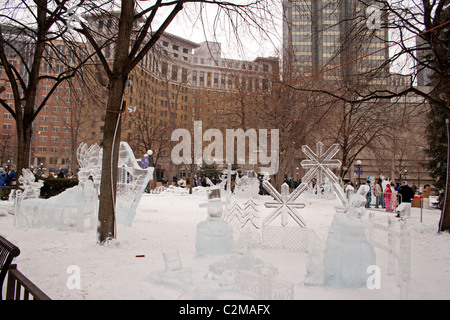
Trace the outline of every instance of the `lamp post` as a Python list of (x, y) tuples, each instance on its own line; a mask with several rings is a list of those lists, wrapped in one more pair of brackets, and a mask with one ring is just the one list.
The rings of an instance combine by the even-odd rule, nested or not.
[(355, 172), (358, 176), (358, 182), (360, 186), (361, 183), (360, 178), (363, 173), (363, 168), (361, 160), (357, 160), (356, 163), (355, 168)]

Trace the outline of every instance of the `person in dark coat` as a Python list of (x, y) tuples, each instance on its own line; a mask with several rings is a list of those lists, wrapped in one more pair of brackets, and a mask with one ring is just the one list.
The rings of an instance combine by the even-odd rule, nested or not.
[(58, 173), (57, 177), (60, 178), (65, 178), (64, 170), (62, 170)]
[(401, 201), (409, 203), (412, 202), (412, 201), (414, 197), (414, 192), (412, 188), (409, 185), (408, 186), (406, 181), (403, 181), (402, 185), (399, 189), (399, 194), (401, 194)]

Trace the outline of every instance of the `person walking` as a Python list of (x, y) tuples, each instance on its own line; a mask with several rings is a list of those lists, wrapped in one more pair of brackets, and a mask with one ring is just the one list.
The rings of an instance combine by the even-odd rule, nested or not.
[(385, 205), (386, 211), (391, 211), (391, 196), (392, 194), (390, 184), (388, 183), (384, 191), (384, 195)]
[(383, 195), (382, 184), (381, 186), (382, 180), (380, 179), (379, 178), (377, 182), (375, 185), (376, 206), (376, 208), (383, 207)]
[(391, 186), (391, 209), (394, 210), (399, 205), (398, 198), (398, 186), (395, 185), (393, 181), (392, 180), (390, 184)]

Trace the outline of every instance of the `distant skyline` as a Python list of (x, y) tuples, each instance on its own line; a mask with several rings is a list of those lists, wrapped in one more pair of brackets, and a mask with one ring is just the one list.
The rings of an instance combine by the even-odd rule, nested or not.
[[(247, 60), (250, 61), (258, 57), (268, 57), (276, 56), (282, 59), (282, 40), (283, 36), (282, 23), (282, 12), (281, 2), (277, 1), (279, 4), (279, 12), (273, 15), (274, 23), (278, 24), (277, 28), (272, 28), (270, 32), (273, 36), (269, 39), (265, 37), (258, 37), (260, 42), (251, 38), (256, 38), (255, 34), (248, 36), (241, 35), (241, 47), (237, 42), (234, 36), (219, 28), (206, 27), (206, 31), (202, 29), (202, 25), (201, 20), (191, 21), (192, 17), (199, 13), (191, 11), (194, 9), (186, 7), (174, 20), (172, 24), (165, 31), (197, 43), (208, 41), (215, 41), (221, 44), (223, 56), (226, 58)], [(405, 73), (409, 74), (414, 66), (410, 58), (397, 61), (396, 64), (391, 66), (391, 72), (398, 73)], [(389, 39), (385, 46), (391, 45), (393, 41), (398, 41), (399, 37), (394, 35), (397, 30), (389, 32)], [(399, 50), (398, 46), (389, 48), (390, 56)], [(213, 19), (214, 9), (210, 9), (206, 18)], [(407, 42), (411, 46), (415, 46), (415, 38)]]

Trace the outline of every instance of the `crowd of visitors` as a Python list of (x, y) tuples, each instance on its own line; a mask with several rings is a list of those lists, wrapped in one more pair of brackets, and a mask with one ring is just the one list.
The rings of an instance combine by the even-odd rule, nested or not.
[(5, 186), (11, 186), (16, 185), (17, 181), (17, 174), (14, 167), (10, 167), (9, 169), (5, 170), (4, 168), (0, 167), (0, 187)]
[[(386, 211), (393, 211), (403, 202), (410, 203), (413, 201), (417, 188), (414, 184), (411, 186), (408, 185), (407, 181), (403, 181), (401, 186), (399, 182), (391, 181), (387, 179), (380, 178), (374, 182), (369, 179), (364, 183), (370, 186), (369, 191), (366, 196), (367, 200), (366, 204), (366, 208), (370, 208), (373, 203), (376, 209), (381, 208), (386, 209)], [(354, 189), (353, 184), (350, 184), (351, 188)], [(356, 184), (355, 189), (356, 189), (360, 186)]]

